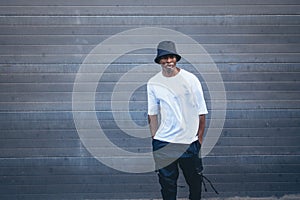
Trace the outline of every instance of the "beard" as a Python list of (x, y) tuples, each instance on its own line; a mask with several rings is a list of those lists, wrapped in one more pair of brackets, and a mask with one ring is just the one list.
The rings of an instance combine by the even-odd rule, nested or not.
[(162, 69), (166, 75), (167, 73), (168, 77), (169, 75), (173, 76), (171, 75), (176, 74), (177, 68), (175, 63), (171, 62), (172, 63), (166, 63), (162, 64)]
[(175, 64), (173, 63), (166, 63), (162, 66), (166, 69), (171, 69), (171, 70), (175, 68)]

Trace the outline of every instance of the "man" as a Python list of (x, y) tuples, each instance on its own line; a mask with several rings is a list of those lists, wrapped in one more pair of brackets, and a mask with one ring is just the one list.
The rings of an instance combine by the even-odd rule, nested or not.
[(177, 195), (177, 181), (179, 173), (178, 166), (181, 168), (186, 181), (189, 187), (189, 198), (192, 200), (197, 200), (201, 199), (201, 193), (202, 177), (200, 174), (202, 170), (202, 163), (199, 157), (199, 153), (202, 142), (205, 125), (205, 116), (208, 112), (206, 106), (201, 85), (196, 76), (176, 66), (177, 62), (182, 58), (176, 51), (175, 44), (171, 41), (163, 41), (158, 44), (155, 62), (161, 65), (162, 70), (150, 79), (147, 84), (148, 108), (148, 117), (150, 130), (153, 140), (152, 142), (154, 159), (158, 173), (162, 196), (164, 200), (175, 200)]

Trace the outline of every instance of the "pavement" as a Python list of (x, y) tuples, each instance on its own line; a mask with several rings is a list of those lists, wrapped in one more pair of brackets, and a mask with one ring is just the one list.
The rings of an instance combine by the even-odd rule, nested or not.
[[(218, 198), (202, 198), (202, 200), (300, 200), (300, 194), (296, 194), (298, 195), (286, 195), (282, 197), (236, 197)], [(124, 199), (127, 200), (163, 200), (161, 199)], [(183, 199), (181, 198), (177, 200), (189, 200), (187, 199)]]

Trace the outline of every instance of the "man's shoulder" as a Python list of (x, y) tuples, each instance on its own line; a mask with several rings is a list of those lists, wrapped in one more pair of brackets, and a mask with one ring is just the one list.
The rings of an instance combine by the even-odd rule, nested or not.
[(156, 81), (160, 79), (162, 75), (161, 72), (159, 72), (153, 76), (148, 80), (148, 85), (149, 83), (158, 82)]
[(198, 80), (197, 76), (191, 72), (190, 72), (186, 70), (182, 69), (182, 73), (183, 77), (187, 78), (187, 80), (193, 81)]

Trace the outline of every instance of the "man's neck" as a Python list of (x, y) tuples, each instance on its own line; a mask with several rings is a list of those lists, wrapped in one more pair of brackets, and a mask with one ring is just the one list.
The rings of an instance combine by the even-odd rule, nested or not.
[(179, 73), (180, 69), (181, 68), (176, 67), (172, 69), (163, 69), (162, 72), (163, 76), (167, 77), (171, 77), (175, 76)]

